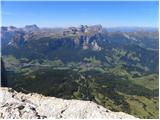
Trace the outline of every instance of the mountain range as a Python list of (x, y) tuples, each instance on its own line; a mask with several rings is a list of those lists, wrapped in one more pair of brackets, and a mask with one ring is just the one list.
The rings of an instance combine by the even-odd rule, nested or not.
[(18, 91), (21, 91), (25, 93), (36, 92), (47, 96), (51, 96), (68, 99), (90, 100), (99, 104), (113, 111), (121, 111), (126, 112), (140, 118), (158, 118), (158, 94), (159, 89), (158, 84), (159, 62), (159, 31), (153, 28), (149, 29), (134, 28), (130, 29), (126, 28), (118, 29), (105, 28), (100, 25), (86, 26), (88, 25), (82, 25), (78, 27), (58, 28), (40, 28), (36, 25), (26, 25), (24, 28), (18, 28), (13, 26), (5, 27), (1, 27), (2, 58), (5, 64), (8, 85)]

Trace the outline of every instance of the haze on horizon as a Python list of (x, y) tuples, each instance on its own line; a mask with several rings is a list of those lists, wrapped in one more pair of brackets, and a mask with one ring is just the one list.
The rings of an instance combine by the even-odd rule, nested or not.
[(91, 25), (100, 24), (104, 27), (154, 27), (158, 28), (158, 1), (139, 1), (141, 2), (135, 1), (130, 2), (125, 1), (121, 2), (119, 1), (115, 2), (107, 1), (100, 2), (96, 1), (92, 2), (83, 2), (85, 1), (73, 2), (75, 1), (68, 2), (60, 1), (62, 2), (50, 1), (28, 1), (22, 2), (14, 1), (3, 1), (1, 2), (2, 18), (2, 26), (10, 26), (23, 27), (26, 25), (35, 24), (40, 27), (59, 27), (78, 26), (82, 24), (85, 25)]

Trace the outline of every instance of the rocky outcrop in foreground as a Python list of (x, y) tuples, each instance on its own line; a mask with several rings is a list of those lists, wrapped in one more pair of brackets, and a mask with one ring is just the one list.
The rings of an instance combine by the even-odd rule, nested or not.
[(90, 101), (72, 100), (66, 100), (58, 98), (52, 97), (47, 97), (37, 94), (33, 93), (29, 94), (18, 93), (15, 91), (11, 89), (7, 88), (0, 88), (0, 118), (6, 119), (9, 118), (15, 119), (19, 119), (26, 118), (24, 119), (41, 118), (81, 118), (79, 119), (88, 118), (95, 118), (120, 119), (124, 119), (124, 118), (128, 119), (132, 118), (134, 119), (136, 118), (132, 116), (122, 112), (113, 112), (105, 108)]

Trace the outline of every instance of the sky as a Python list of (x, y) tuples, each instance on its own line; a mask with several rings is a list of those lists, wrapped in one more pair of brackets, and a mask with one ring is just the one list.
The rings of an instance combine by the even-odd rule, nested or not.
[(2, 1), (1, 5), (2, 25), (3, 26), (10, 26), (10, 25), (18, 27), (22, 27), (26, 25), (35, 24), (39, 26), (40, 27), (59, 27), (78, 26), (82, 24), (85, 25), (91, 25), (100, 24), (105, 27), (158, 27), (158, 1), (128, 1), (123, 2), (118, 1), (114, 2), (108, 1), (102, 1), (100, 2), (96, 1), (92, 2), (80, 1), (69, 1), (71, 2), (61, 1), (58, 2), (54, 1), (18, 1)]

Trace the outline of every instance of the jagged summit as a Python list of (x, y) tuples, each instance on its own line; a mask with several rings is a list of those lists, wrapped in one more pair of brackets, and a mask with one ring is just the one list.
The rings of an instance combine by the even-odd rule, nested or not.
[(63, 33), (64, 35), (71, 34), (75, 34), (88, 33), (92, 33), (90, 34), (97, 33), (101, 33), (102, 31), (102, 26), (100, 25), (94, 25), (90, 26), (86, 25), (81, 25), (78, 27), (69, 27), (65, 29), (64, 29)]
[[(157, 37), (158, 32), (151, 32), (149, 33), (144, 31), (138, 32), (129, 33), (123, 32), (112, 32), (110, 33), (105, 30), (102, 26), (103, 25), (94, 25), (90, 26), (86, 25), (81, 25), (78, 27), (71, 27), (58, 29), (56, 28), (51, 28), (43, 29), (45, 28), (40, 28), (36, 25), (35, 24), (31, 25), (27, 25), (23, 28), (17, 28), (13, 26), (6, 27), (2, 27), (1, 34), (2, 32), (2, 38), (1, 36), (2, 41), (2, 45), (6, 46), (7, 45), (17, 47), (23, 47), (25, 43), (26, 44), (33, 40), (37, 40), (49, 38), (50, 39), (58, 39), (62, 41), (57, 41), (58, 43), (56, 47), (59, 48), (66, 45), (71, 46), (75, 48), (76, 47), (80, 48), (84, 50), (88, 50), (89, 49), (95, 51), (100, 51), (104, 48), (103, 44), (113, 43), (114, 42), (120, 44), (127, 44), (130, 42), (139, 45), (146, 46), (144, 45), (149, 45), (153, 47), (157, 46), (152, 41), (144, 39), (149, 36), (152, 37), (156, 37), (152, 39), (157, 39), (156, 35)], [(68, 45), (65, 42), (66, 38), (71, 40), (67, 40)], [(51, 41), (54, 42), (56, 41)]]
[(24, 28), (24, 30), (30, 31), (39, 30), (40, 29), (37, 25), (33, 24), (34, 25), (26, 25)]
[[(5, 42), (6, 44), (6, 40), (4, 41), (3, 39), (7, 39), (9, 41), (8, 44), (8, 45), (16, 47), (19, 47), (24, 46), (25, 42), (32, 40), (37, 39), (48, 37), (53, 38), (53, 35), (55, 39), (55, 37), (59, 37), (59, 39), (66, 37), (73, 37), (74, 41), (73, 41), (75, 45), (79, 45), (82, 49), (86, 50), (87, 49), (91, 49), (95, 51), (100, 51), (101, 49), (101, 48), (98, 44), (96, 39), (97, 39), (99, 35), (97, 34), (102, 33), (102, 26), (100, 25), (96, 25), (92, 26), (82, 25), (78, 27), (69, 27), (64, 29), (63, 28), (61, 32), (56, 31), (56, 29), (54, 30), (50, 29), (52, 28), (45, 30), (47, 29), (40, 28), (36, 25), (27, 25), (23, 28), (21, 28), (9, 27), (5, 29), (5, 28), (2, 29), (2, 42)], [(13, 30), (8, 30), (11, 29)], [(58, 41), (61, 42), (63, 41)], [(72, 44), (71, 41), (70, 43)], [(63, 43), (58, 43), (61, 44)]]

